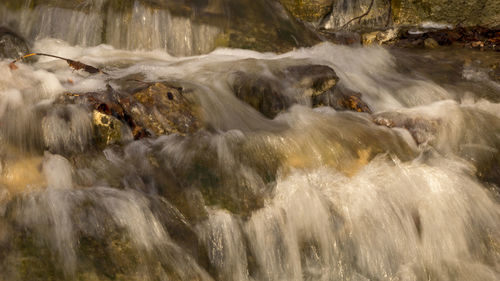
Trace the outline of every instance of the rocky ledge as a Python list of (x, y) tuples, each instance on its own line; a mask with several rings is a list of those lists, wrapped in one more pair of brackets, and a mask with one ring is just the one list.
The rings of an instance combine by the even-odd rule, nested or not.
[[(68, 142), (68, 135), (63, 133), (54, 134), (54, 126), (61, 126), (67, 129), (70, 135), (81, 126), (84, 132), (85, 126), (78, 123), (92, 123), (92, 134), (86, 144), (93, 143), (98, 149), (115, 144), (123, 144), (133, 140), (170, 134), (185, 135), (193, 134), (203, 128), (204, 122), (200, 109), (199, 101), (194, 92), (171, 82), (144, 82), (140, 76), (134, 75), (110, 81), (106, 91), (78, 93), (65, 93), (57, 98), (41, 119), (45, 148), (54, 153), (67, 153), (72, 145), (60, 145)], [(231, 88), (235, 96), (268, 118), (273, 118), (294, 104), (300, 104), (313, 107), (330, 106), (337, 110), (347, 110), (371, 113), (371, 109), (362, 99), (362, 95), (338, 85), (339, 79), (334, 70), (328, 66), (312, 64), (300, 64), (281, 68), (271, 76), (262, 74), (237, 71), (230, 75)], [(81, 147), (75, 153), (86, 147), (85, 142), (76, 139), (69, 142)], [(80, 122), (81, 116), (85, 116), (88, 121)]]

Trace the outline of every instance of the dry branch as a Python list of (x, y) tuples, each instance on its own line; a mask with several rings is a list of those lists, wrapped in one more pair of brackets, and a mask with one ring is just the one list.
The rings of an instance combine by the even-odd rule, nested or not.
[(352, 22), (356, 20), (360, 20), (358, 21), (360, 22), (362, 18), (369, 14), (373, 6), (374, 2), (374, 0), (371, 0), (370, 4), (366, 12), (365, 12), (361, 15), (354, 18), (345, 23), (341, 28), (341, 29), (345, 29), (346, 25), (347, 26)]
[(49, 54), (41, 53), (32, 53), (20, 57), (13, 61), (9, 64), (10, 69), (15, 70), (18, 68), (15, 64), (17, 62), (26, 58), (33, 56), (46, 56), (64, 60), (67, 62), (70, 67), (76, 70), (83, 70), (88, 73), (93, 74), (98, 73), (107, 74), (107, 73), (95, 67), (85, 64), (81, 62), (61, 57)]

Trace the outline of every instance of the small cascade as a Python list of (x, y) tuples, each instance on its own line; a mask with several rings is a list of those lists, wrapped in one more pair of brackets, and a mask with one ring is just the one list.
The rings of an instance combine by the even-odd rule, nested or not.
[(336, 30), (343, 29), (370, 28), (381, 28), (389, 26), (392, 22), (391, 15), (391, 0), (340, 0), (338, 1), (334, 1), (333, 8), (331, 14), (323, 21), (322, 26), (323, 28)]
[[(88, 73), (51, 56), (35, 56), (37, 60), (0, 59), (0, 281), (115, 281), (217, 281), (431, 281), (500, 281), (500, 87), (498, 75), (499, 52), (473, 51), (452, 46), (433, 49), (407, 49), (337, 45), (326, 42), (305, 48), (316, 40), (274, 2), (261, 0), (198, 0), (186, 1), (132, 0), (55, 0), (23, 1), (6, 0), (0, 3), (0, 22), (29, 38), (31, 51), (64, 57), (96, 67), (103, 72)], [(336, 1), (335, 11), (327, 23), (336, 29), (368, 10), (370, 0)], [(362, 24), (385, 25), (387, 3), (376, 0)], [(345, 28), (357, 28), (357, 21)]]
[(59, 0), (45, 0), (41, 1), (25, 0), (7, 0), (0, 3), (0, 25), (8, 26), (32, 42), (45, 38), (55, 38), (60, 39), (72, 45), (91, 46), (106, 44), (122, 49), (135, 50), (161, 50), (175, 56), (188, 56), (208, 53), (218, 46), (251, 48), (266, 51), (289, 50), (295, 47), (311, 45), (319, 40), (315, 34), (289, 16), (283, 8), (276, 3), (263, 0), (244, 0), (238, 1), (220, 0), (184, 2), (137, 0), (132, 1), (110, 0), (73, 0), (69, 1)]
[(218, 27), (201, 23), (197, 23), (186, 17), (172, 16), (168, 9), (155, 8), (142, 1), (133, 1), (129, 4), (116, 4), (120, 1), (102, 0), (78, 1), (72, 5), (66, 1), (56, 1), (39, 4), (30, 9), (32, 0), (27, 0), (25, 5), (15, 10), (9, 9), (5, 6), (0, 5), (1, 24), (13, 25), (30, 40), (34, 40), (48, 37), (61, 39), (73, 45), (94, 46), (102, 43), (112, 45), (120, 48), (150, 50), (159, 49), (168, 51), (172, 55), (182, 56), (206, 53), (215, 48), (215, 39), (221, 31)]

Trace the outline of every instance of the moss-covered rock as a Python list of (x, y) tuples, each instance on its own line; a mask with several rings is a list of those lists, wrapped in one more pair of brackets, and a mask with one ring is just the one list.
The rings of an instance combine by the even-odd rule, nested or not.
[(332, 10), (333, 0), (280, 0), (281, 3), (296, 17), (302, 20), (314, 22), (323, 19)]
[(162, 135), (175, 133), (183, 135), (195, 132), (201, 127), (200, 118), (193, 101), (187, 98), (182, 92), (182, 88), (178, 88), (167, 85), (163, 83), (155, 83), (147, 88), (134, 94), (133, 97), (136, 102), (132, 101), (129, 109), (130, 115), (137, 123), (142, 124), (146, 128), (150, 130), (156, 135)]
[(393, 19), (396, 24), (411, 25), (417, 25), (426, 21), (430, 21), (449, 24), (466, 26), (481, 25), (489, 27), (494, 27), (499, 25), (500, 21), (500, 2), (496, 0), (470, 0), (466, 1), (458, 0), (450, 0), (446, 1), (438, 0), (392, 0)]
[(104, 147), (108, 145), (119, 143), (122, 141), (122, 130), (123, 124), (116, 117), (109, 115), (104, 114), (96, 110), (94, 110), (92, 114), (92, 118), (95, 131), (95, 136), (96, 142), (100, 147)]

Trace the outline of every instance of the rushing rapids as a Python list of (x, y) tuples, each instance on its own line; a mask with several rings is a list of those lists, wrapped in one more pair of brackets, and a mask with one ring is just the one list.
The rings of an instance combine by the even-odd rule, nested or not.
[[(100, 25), (91, 12), (108, 1), (82, 1), (81, 12), (41, 6), (36, 10), (17, 10), (26, 30), (19, 31), (33, 41), (32, 51), (62, 56), (98, 67), (106, 73), (91, 74), (69, 68), (66, 62), (45, 56), (9, 67), (11, 59), (0, 60), (0, 281), (35, 280), (363, 280), (498, 280), (500, 276), (500, 86), (494, 67), (500, 60), (498, 52), (479, 52), (450, 47), (434, 50), (406, 50), (381, 47), (342, 46), (324, 43), (279, 54), (229, 48), (215, 48), (211, 37), (221, 26), (197, 27), (204, 36), (184, 46), (185, 41), (150, 41), (136, 36), (133, 16), (127, 27), (113, 22), (123, 16), (108, 15), (107, 27), (127, 29), (116, 40), (81, 31), (86, 37), (58, 32), (68, 26), (55, 24), (31, 25), (25, 21), (53, 20), (49, 14), (72, 13), (73, 27), (85, 29), (79, 23)], [(271, 107), (235, 93), (242, 90), (279, 95)], [(334, 95), (339, 91), (348, 97), (346, 110), (316, 99), (323, 92)], [(176, 14), (177, 19), (148, 14), (147, 20), (165, 20), (171, 31), (160, 36), (181, 35), (174, 22), (193, 20)], [(203, 9), (215, 11), (227, 1), (215, 1)], [(138, 1), (132, 1), (138, 14), (146, 10)], [(327, 73), (318, 81), (311, 72)], [(242, 79), (256, 84), (238, 87)], [(262, 108), (275, 110), (268, 117)], [(195, 26), (182, 23), (178, 27)]]

